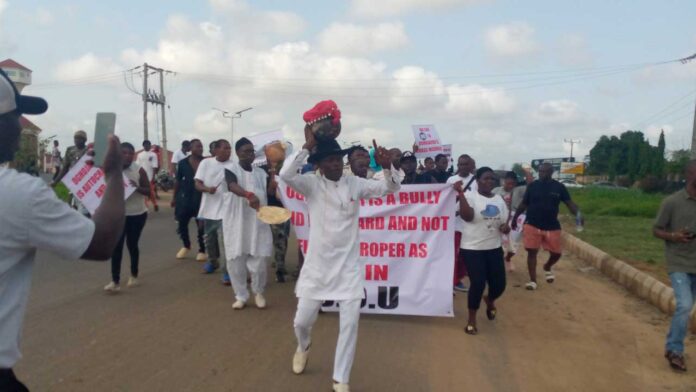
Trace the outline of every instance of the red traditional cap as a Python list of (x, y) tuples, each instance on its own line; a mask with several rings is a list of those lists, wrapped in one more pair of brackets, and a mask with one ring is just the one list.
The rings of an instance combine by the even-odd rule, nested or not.
[(341, 113), (337, 106), (335, 102), (331, 100), (326, 100), (318, 103), (311, 109), (304, 113), (303, 118), (306, 123), (310, 125), (320, 120), (330, 117), (332, 118), (332, 125), (338, 125), (341, 117)]

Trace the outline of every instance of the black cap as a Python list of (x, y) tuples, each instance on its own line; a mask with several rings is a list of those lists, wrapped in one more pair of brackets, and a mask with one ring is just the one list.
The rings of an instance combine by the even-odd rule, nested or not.
[(21, 114), (42, 114), (47, 110), (48, 106), (47, 102), (43, 98), (21, 95), (18, 91), (15, 85), (4, 71), (0, 69), (0, 115), (15, 111)]

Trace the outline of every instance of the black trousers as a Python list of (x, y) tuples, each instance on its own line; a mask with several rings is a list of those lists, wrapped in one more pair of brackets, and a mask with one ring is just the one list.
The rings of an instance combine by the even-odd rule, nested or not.
[(470, 280), (470, 286), (468, 294), (468, 309), (478, 311), (486, 285), (488, 285), (488, 296), (490, 300), (494, 300), (500, 297), (504, 291), (506, 286), (506, 275), (502, 248), (488, 250), (472, 250), (460, 249), (460, 256), (463, 260), (467, 268)]
[(29, 390), (26, 386), (17, 379), (12, 369), (0, 369), (0, 391), (5, 392), (28, 392)]
[(127, 216), (125, 221), (124, 230), (115, 248), (111, 259), (112, 273), (112, 280), (116, 283), (120, 283), (120, 274), (124, 243), (127, 245), (131, 260), (131, 274), (134, 278), (138, 276), (139, 257), (139, 250), (138, 243), (147, 219), (147, 212), (140, 215), (131, 216)]
[(176, 217), (178, 223), (177, 232), (185, 248), (191, 249), (191, 242), (189, 234), (189, 223), (191, 219), (194, 219), (197, 227), (197, 238), (199, 250), (199, 253), (205, 253), (206, 251), (204, 237), (205, 232), (204, 227), (203, 221), (196, 220), (196, 214), (192, 214), (182, 213)]

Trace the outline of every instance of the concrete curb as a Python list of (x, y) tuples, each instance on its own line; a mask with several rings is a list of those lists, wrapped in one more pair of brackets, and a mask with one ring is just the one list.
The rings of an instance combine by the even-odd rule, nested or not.
[[(580, 258), (588, 262), (603, 273), (635, 295), (653, 305), (667, 315), (673, 314), (676, 306), (673, 289), (665, 284), (646, 273), (641, 271), (622, 261), (617, 259), (595, 247), (564, 231), (562, 237), (564, 249), (576, 255)], [(692, 333), (696, 333), (696, 309), (690, 316)]]

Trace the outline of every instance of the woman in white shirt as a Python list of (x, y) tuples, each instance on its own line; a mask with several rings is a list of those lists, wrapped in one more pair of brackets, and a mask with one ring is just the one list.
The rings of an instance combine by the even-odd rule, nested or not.
[(145, 204), (146, 197), (150, 195), (150, 188), (148, 178), (144, 169), (134, 162), (135, 149), (131, 143), (123, 142), (121, 147), (123, 166), (123, 172), (135, 190), (125, 201), (125, 213), (126, 217), (123, 232), (113, 252), (111, 260), (112, 272), (112, 281), (104, 287), (105, 291), (112, 293), (120, 292), (120, 274), (124, 243), (127, 247), (131, 260), (131, 275), (126, 286), (133, 287), (138, 285), (139, 259), (139, 240), (147, 219), (147, 208)]
[[(507, 222), (509, 211), (505, 201), (498, 195), (493, 194), (492, 190), (496, 185), (496, 178), (492, 169), (488, 167), (482, 167), (476, 171), (478, 191), (463, 193), (462, 182), (455, 183), (455, 189), (460, 193), (460, 215), (464, 221), (460, 251), (460, 256), (466, 264), (471, 283), (468, 295), (468, 322), (465, 330), (466, 334), (475, 335), (477, 331), (476, 314), (483, 298), (487, 305), (486, 313), (489, 320), (496, 319), (496, 309), (494, 301), (500, 297), (505, 290), (506, 282), (502, 245), (502, 235), (509, 233), (510, 229)], [(487, 284), (488, 286), (488, 296), (482, 297)]]

